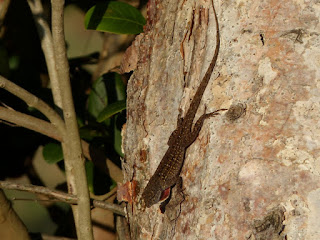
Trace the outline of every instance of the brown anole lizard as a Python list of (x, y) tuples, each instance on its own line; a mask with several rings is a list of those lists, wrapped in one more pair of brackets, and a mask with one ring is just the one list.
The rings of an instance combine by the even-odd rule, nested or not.
[(216, 63), (220, 46), (220, 41), (219, 26), (216, 12), (214, 6), (213, 7), (214, 14), (216, 25), (216, 48), (211, 62), (192, 100), (188, 110), (183, 118), (179, 115), (177, 123), (177, 128), (172, 133), (168, 141), (169, 147), (156, 170), (152, 177), (150, 179), (142, 194), (142, 198), (144, 201), (146, 207), (150, 207), (154, 204), (160, 201), (161, 195), (163, 191), (172, 187), (178, 182), (183, 164), (187, 148), (193, 143), (198, 136), (205, 119), (218, 115), (218, 111), (227, 110), (225, 109), (220, 109), (211, 113), (203, 114), (196, 122), (192, 128), (192, 126), (197, 111), (204, 92), (209, 81)]

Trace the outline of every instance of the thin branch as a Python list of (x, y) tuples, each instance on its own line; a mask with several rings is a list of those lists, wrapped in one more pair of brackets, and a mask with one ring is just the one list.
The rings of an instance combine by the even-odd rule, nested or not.
[(8, 109), (0, 106), (0, 119), (4, 120), (8, 122), (13, 123), (17, 125), (37, 132), (52, 138), (59, 141), (62, 141), (62, 138), (55, 127), (50, 123), (46, 121), (37, 118), (17, 111)]
[(45, 58), (46, 62), (52, 90), (55, 104), (62, 109), (62, 105), (61, 94), (59, 89), (59, 85), (58, 74), (56, 68), (56, 64), (54, 56), (54, 52), (53, 41), (49, 25), (44, 17), (44, 13), (42, 4), (41, 0), (27, 0), (32, 13), (41, 43), (41, 45)]
[(78, 203), (77, 207), (73, 207), (73, 211), (75, 219), (75, 223), (78, 237), (81, 240), (93, 240), (93, 235), (91, 219), (90, 205), (90, 201), (83, 156), (81, 147), (81, 143), (75, 111), (73, 101), (69, 74), (69, 67), (67, 58), (64, 31), (64, 0), (51, 0), (52, 10), (52, 32), (54, 47), (54, 54), (56, 63), (56, 69), (58, 73), (59, 86), (62, 99), (62, 105), (66, 129), (66, 134), (68, 138), (62, 146), (64, 154), (67, 178), (70, 193), (78, 195)]
[[(52, 138), (58, 141), (62, 142), (62, 137), (57, 130), (52, 124), (48, 122), (26, 114), (0, 106), (0, 119), (4, 120), (12, 124), (32, 130)], [(123, 182), (123, 175), (121, 169), (109, 159), (106, 158), (107, 169), (109, 170), (110, 177), (117, 182)], [(89, 160), (92, 161), (92, 158), (90, 154), (89, 143), (83, 140), (81, 140), (82, 147), (84, 156)]]
[(109, 210), (116, 214), (123, 216), (125, 216), (125, 214), (124, 207), (122, 207), (118, 205), (106, 202), (99, 200), (93, 200), (93, 206), (95, 207), (104, 209)]
[(108, 199), (117, 194), (117, 188), (113, 188), (112, 190), (107, 193), (103, 195), (95, 195), (91, 193), (90, 194), (90, 198), (95, 200), (99, 200), (103, 201)]
[[(45, 187), (32, 185), (30, 184), (19, 184), (11, 182), (5, 181), (0, 181), (0, 188), (10, 190), (17, 190), (29, 192), (36, 194), (42, 194), (56, 200), (70, 204), (78, 204), (78, 198), (74, 195), (50, 189)], [(112, 211), (116, 214), (123, 216), (125, 216), (124, 208), (118, 205), (98, 200), (91, 200), (94, 207), (100, 208)]]
[(24, 101), (28, 106), (36, 108), (38, 110), (46, 116), (50, 121), (59, 131), (62, 136), (64, 135), (65, 131), (65, 126), (63, 121), (59, 115), (47, 104), (43, 101), (34, 95), (10, 81), (5, 78), (1, 76), (0, 77), (0, 88), (2, 88), (6, 90)]

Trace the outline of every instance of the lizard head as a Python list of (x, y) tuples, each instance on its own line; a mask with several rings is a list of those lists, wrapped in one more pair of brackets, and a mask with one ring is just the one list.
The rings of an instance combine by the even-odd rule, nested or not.
[(159, 183), (153, 183), (153, 182), (151, 179), (142, 193), (142, 198), (144, 201), (146, 207), (148, 208), (160, 201), (162, 191), (161, 187)]

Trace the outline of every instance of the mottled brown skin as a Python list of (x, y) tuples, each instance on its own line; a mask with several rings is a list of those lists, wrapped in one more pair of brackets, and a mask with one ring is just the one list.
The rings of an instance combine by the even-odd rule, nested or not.
[(211, 113), (204, 114), (200, 117), (192, 128), (193, 122), (200, 103), (204, 92), (209, 81), (216, 63), (220, 45), (219, 27), (217, 17), (214, 7), (213, 8), (216, 24), (216, 49), (212, 60), (196, 92), (188, 110), (184, 118), (178, 117), (177, 126), (176, 130), (174, 130), (169, 139), (168, 143), (169, 147), (156, 170), (147, 185), (142, 194), (143, 199), (146, 207), (150, 207), (154, 204), (160, 201), (160, 198), (163, 191), (174, 186), (177, 182), (182, 168), (187, 148), (193, 143), (198, 136), (205, 119), (218, 115), (218, 111), (227, 110), (225, 109), (221, 109)]

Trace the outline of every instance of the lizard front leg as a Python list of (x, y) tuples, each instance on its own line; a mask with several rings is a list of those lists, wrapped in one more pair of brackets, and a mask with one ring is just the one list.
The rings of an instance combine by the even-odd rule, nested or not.
[(186, 147), (190, 146), (195, 140), (197, 138), (205, 120), (208, 118), (216, 116), (220, 114), (219, 112), (221, 111), (225, 111), (228, 109), (220, 109), (213, 112), (209, 113), (207, 113), (203, 114), (197, 121), (194, 126), (191, 132), (188, 136), (188, 137), (184, 139), (184, 143)]

